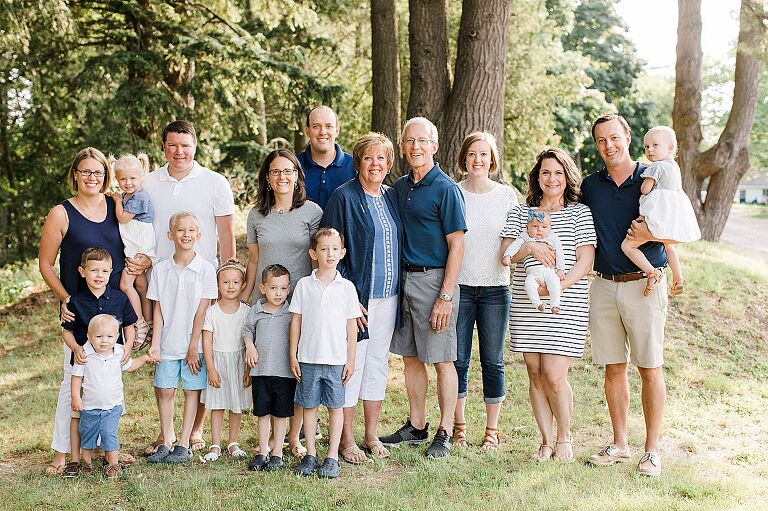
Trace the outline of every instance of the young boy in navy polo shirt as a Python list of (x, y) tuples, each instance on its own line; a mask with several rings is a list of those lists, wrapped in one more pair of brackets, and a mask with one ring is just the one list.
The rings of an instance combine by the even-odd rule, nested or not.
[[(121, 325), (123, 332), (119, 332), (117, 343), (124, 345), (123, 363), (129, 359), (135, 336), (134, 325), (138, 319), (126, 295), (117, 289), (113, 289), (108, 286), (112, 267), (112, 260), (108, 251), (101, 248), (88, 248), (83, 252), (78, 270), (86, 283), (87, 289), (72, 295), (67, 304), (68, 309), (74, 314), (74, 320), (62, 323), (62, 335), (64, 342), (71, 352), (70, 365), (75, 363), (83, 364), (87, 361), (84, 346), (87, 341), (88, 324), (98, 314), (108, 314), (114, 316)], [(71, 414), (70, 431), (70, 439), (71, 459), (64, 472), (64, 477), (76, 477), (80, 472), (80, 439), (78, 431), (79, 423), (79, 412), (69, 412), (71, 405), (71, 393), (68, 388), (66, 393), (60, 394), (60, 399), (66, 399), (70, 402), (60, 404), (57, 408), (57, 413), (66, 403), (66, 410)], [(71, 379), (65, 378), (62, 382), (62, 387), (71, 385)]]

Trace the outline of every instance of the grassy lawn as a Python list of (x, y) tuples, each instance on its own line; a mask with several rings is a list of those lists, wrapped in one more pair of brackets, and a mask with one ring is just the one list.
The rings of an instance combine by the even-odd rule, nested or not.
[[(0, 475), (6, 488), (0, 494), (0, 509), (266, 509), (618, 509), (683, 510), (765, 509), (768, 504), (768, 382), (768, 311), (768, 271), (742, 251), (702, 242), (679, 247), (688, 284), (686, 294), (673, 300), (668, 323), (665, 374), (669, 390), (663, 434), (664, 476), (651, 480), (637, 475), (632, 464), (605, 468), (588, 467), (583, 461), (610, 438), (610, 424), (602, 390), (602, 369), (589, 363), (590, 355), (574, 363), (570, 378), (575, 394), (574, 448), (580, 462), (569, 465), (526, 461), (540, 441), (528, 402), (526, 373), (520, 355), (507, 354), (507, 398), (500, 423), (502, 446), (498, 452), (484, 455), (479, 448), (484, 420), (479, 365), (472, 365), (468, 408), (470, 448), (454, 452), (448, 460), (428, 461), (423, 458), (423, 447), (394, 449), (390, 459), (360, 466), (343, 465), (341, 478), (335, 481), (297, 478), (289, 471), (273, 474), (247, 472), (245, 463), (225, 459), (215, 464), (190, 463), (183, 467), (150, 466), (141, 459), (117, 481), (105, 481), (99, 476), (71, 480), (45, 477), (42, 471), (51, 458), (49, 447), (61, 365), (54, 300), (50, 294), (34, 294), (0, 313)], [(128, 413), (120, 425), (124, 450), (138, 454), (157, 432), (157, 422), (149, 368), (125, 377)], [(408, 415), (401, 362), (394, 357), (379, 433), (392, 432)], [(635, 371), (631, 377), (630, 438), (636, 464), (644, 433), (639, 396), (639, 379)], [(245, 449), (253, 450), (257, 442), (255, 417), (246, 417), (241, 438)], [(433, 388), (429, 391), (428, 416), (434, 426), (439, 416)]]
[(752, 204), (734, 204), (733, 207), (734, 208), (741, 210), (745, 212), (751, 217), (757, 218), (768, 219), (768, 205)]

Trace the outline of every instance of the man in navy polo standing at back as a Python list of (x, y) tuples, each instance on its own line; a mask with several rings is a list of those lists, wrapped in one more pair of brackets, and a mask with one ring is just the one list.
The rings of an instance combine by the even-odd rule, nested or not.
[(339, 145), (335, 143), (339, 130), (338, 120), (334, 111), (326, 106), (318, 106), (309, 111), (306, 120), (305, 133), (309, 139), (309, 144), (304, 151), (296, 155), (301, 165), (305, 175), (305, 185), (307, 198), (324, 208), (330, 196), (336, 188), (355, 177), (355, 172), (352, 155), (342, 151)]
[(438, 133), (433, 123), (421, 116), (406, 121), (401, 138), (401, 152), (405, 155), (411, 170), (394, 184), (404, 231), (401, 298), (403, 325), (393, 336), (390, 351), (403, 357), (405, 369), (405, 380), (409, 402), (409, 418), (399, 430), (379, 439), (386, 446), (425, 443), (428, 438), (428, 424), (426, 420), (426, 394), (428, 386), (427, 364), (433, 364), (436, 370), (440, 423), (426, 456), (432, 458), (448, 456), (451, 446), (452, 424), (458, 393), (458, 379), (454, 363), (457, 357), (456, 321), (459, 304), (459, 288), (457, 281), (464, 254), (464, 235), (466, 228), (464, 199), (455, 182), (433, 161), (438, 148)]

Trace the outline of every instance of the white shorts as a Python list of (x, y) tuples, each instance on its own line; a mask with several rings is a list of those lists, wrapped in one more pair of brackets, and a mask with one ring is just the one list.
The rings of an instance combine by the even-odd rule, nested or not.
[(370, 338), (358, 342), (356, 347), (355, 368), (353, 375), (345, 386), (345, 400), (344, 407), (355, 407), (359, 398), (366, 401), (383, 401), (385, 395), (388, 375), (388, 359), (389, 349), (395, 326), (398, 301), (398, 296), (369, 300), (368, 311), (368, 329)]
[(119, 224), (119, 229), (121, 237), (125, 247), (124, 253), (126, 257), (133, 258), (137, 253), (142, 253), (153, 259), (156, 263), (155, 238), (155, 232), (152, 223), (148, 223), (132, 220), (125, 224)]

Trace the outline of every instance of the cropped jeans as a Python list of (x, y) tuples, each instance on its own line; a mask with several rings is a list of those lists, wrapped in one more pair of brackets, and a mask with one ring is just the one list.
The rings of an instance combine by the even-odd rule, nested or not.
[(508, 286), (470, 286), (460, 285), (460, 302), (457, 323), (457, 333), (458, 351), (455, 365), (458, 376), (458, 399), (467, 397), (468, 381), (468, 373), (471, 357), (474, 325), (477, 324), (484, 399), (486, 404), (501, 403), (505, 398), (504, 369), (504, 342), (506, 335), (510, 302), (510, 292)]

